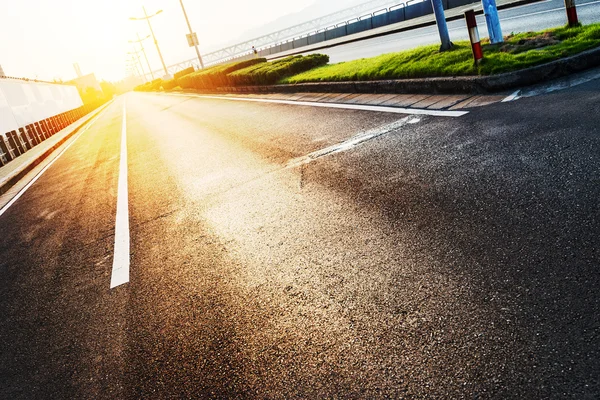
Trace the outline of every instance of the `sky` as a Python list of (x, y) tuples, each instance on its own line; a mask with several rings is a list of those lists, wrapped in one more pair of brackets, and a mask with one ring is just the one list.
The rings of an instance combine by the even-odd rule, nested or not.
[[(142, 38), (150, 34), (146, 21), (131, 21), (128, 17), (142, 17), (144, 5), (149, 15), (163, 9), (162, 13), (150, 19), (167, 66), (196, 57), (195, 50), (188, 46), (185, 35), (189, 32), (178, 0), (0, 0), (0, 64), (8, 76), (45, 80), (68, 80), (76, 77), (72, 63), (78, 63), (85, 74), (94, 72), (99, 79), (114, 81), (124, 79), (128, 55), (134, 46), (127, 41), (136, 39), (137, 32)], [(245, 31), (268, 23), (284, 15), (296, 12), (314, 3), (317, 0), (296, 0), (292, 1), (270, 0), (243, 1), (239, 0), (183, 0), (194, 31), (198, 34), (201, 54), (213, 51), (238, 40)], [(144, 44), (151, 66), (155, 70), (161, 66), (156, 48), (151, 40), (145, 40)], [(339, 3), (339, 9), (345, 8), (346, 0), (327, 0), (331, 3)]]

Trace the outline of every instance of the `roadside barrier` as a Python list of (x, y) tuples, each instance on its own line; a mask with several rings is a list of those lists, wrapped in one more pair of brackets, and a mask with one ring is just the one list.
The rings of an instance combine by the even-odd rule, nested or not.
[(46, 139), (47, 139), (52, 136), (51, 130), (47, 119), (43, 119), (45, 120), (40, 121), (40, 123)]
[(50, 136), (54, 135), (56, 131), (55, 132), (55, 127), (53, 119), (53, 117), (50, 117), (45, 120), (48, 126), (50, 134)]
[(19, 131), (12, 131), (13, 133), (13, 138), (15, 142), (18, 149), (20, 155), (24, 154), (27, 151), (27, 147), (24, 140), (21, 135)]
[(20, 139), (25, 152), (33, 148), (33, 145), (30, 138), (28, 136), (28, 132), (23, 128), (19, 128), (18, 131), (18, 135)]
[(68, 126), (75, 122), (104, 104), (106, 102), (96, 102), (98, 103), (84, 105), (80, 107), (27, 125), (3, 134), (0, 133), (0, 168), (17, 158)]
[(8, 142), (4, 136), (0, 134), (0, 166), (4, 166), (5, 165), (13, 159), (13, 155), (10, 150)]
[(35, 129), (35, 125), (33, 124), (31, 124), (27, 126), (27, 128), (30, 132), (33, 137), (35, 142), (36, 142), (36, 145), (40, 143), (44, 140), (39, 134), (37, 130)]
[(19, 156), (21, 153), (20, 154), (14, 135), (15, 133), (16, 132), (12, 131), (5, 134), (6, 142), (8, 147), (9, 153), (12, 157), (11, 158), (13, 159)]

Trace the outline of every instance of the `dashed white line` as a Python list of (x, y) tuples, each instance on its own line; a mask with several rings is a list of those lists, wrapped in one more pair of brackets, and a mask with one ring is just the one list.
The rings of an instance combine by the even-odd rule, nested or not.
[(555, 79), (549, 82), (538, 84), (518, 90), (501, 101), (504, 102), (508, 102), (517, 100), (523, 98), (537, 96), (554, 92), (555, 91), (562, 90), (578, 86), (591, 81), (600, 79), (600, 68), (594, 68), (589, 70), (560, 78)]
[(421, 121), (421, 117), (412, 116), (408, 116), (390, 124), (384, 125), (368, 131), (359, 134), (345, 141), (313, 152), (305, 156), (296, 158), (291, 160), (287, 163), (286, 168), (295, 168), (304, 164), (307, 164), (319, 158), (330, 155), (349, 150), (354, 147), (375, 138), (391, 132), (396, 131), (409, 124), (415, 124)]
[(391, 107), (350, 104), (295, 101), (284, 100), (264, 99), (217, 96), (186, 94), (167, 94), (172, 96), (189, 97), (194, 97), (204, 99), (209, 99), (254, 102), (293, 105), (327, 108), (343, 109), (358, 110), (380, 112), (399, 114), (420, 115), (425, 115), (445, 117), (459, 117), (468, 114), (468, 111), (449, 111), (422, 109)]
[(124, 99), (123, 110), (123, 115), (121, 141), (120, 164), (119, 171), (115, 233), (115, 239), (113, 265), (110, 287), (111, 289), (129, 282), (130, 256), (129, 204), (128, 203), (128, 168), (127, 157), (126, 112), (126, 103)]

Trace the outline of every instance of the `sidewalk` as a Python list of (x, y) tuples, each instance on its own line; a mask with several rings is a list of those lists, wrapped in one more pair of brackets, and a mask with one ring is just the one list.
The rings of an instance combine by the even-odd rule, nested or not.
[[(349, 93), (296, 93), (240, 94), (218, 94), (218, 96), (244, 98), (276, 100), (306, 102), (313, 102), (381, 106), (403, 108), (423, 109), (430, 110), (458, 110), (483, 106), (499, 102), (505, 99), (510, 93), (490, 95), (447, 95), (425, 94), (371, 94)], [(187, 94), (191, 93), (201, 95), (201, 93), (189, 92), (181, 92)]]
[(112, 102), (108, 102), (52, 136), (0, 168), (0, 195), (5, 193), (28, 173), (61, 146), (84, 126), (89, 121), (107, 107)]

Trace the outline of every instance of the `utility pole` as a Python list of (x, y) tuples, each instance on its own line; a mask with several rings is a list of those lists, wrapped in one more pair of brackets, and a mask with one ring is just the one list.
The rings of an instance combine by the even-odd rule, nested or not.
[(143, 6), (144, 16), (145, 17), (138, 18), (134, 17), (130, 17), (130, 20), (146, 20), (147, 22), (153, 39), (158, 53), (165, 73), (165, 77), (168, 77), (169, 75), (168, 71), (161, 52), (159, 47), (158, 42), (154, 33), (149, 19), (161, 13), (164, 10), (160, 10), (155, 13), (155, 14), (148, 16), (147, 12), (146, 11), (145, 6)]
[(132, 57), (129, 61), (128, 67), (132, 68), (133, 73), (136, 74), (141, 77), (137, 64), (135, 61), (135, 58)]
[(138, 64), (139, 64), (142, 75), (142, 79), (144, 82), (145, 83), (147, 81), (145, 71), (142, 63), (139, 56), (139, 52), (134, 46), (134, 50), (133, 52), (129, 52), (127, 53), (133, 56), (131, 57), (135, 56), (135, 59), (137, 60), (136, 69)]
[(143, 54), (147, 64), (152, 80), (154, 80), (154, 74), (153, 72), (143, 45), (143, 41), (149, 38), (151, 36), (149, 35), (142, 39), (140, 39), (139, 33), (135, 33), (138, 39), (137, 41), (128, 41), (131, 43), (139, 43)]
[(434, 13), (439, 34), (441, 40), (441, 44), (440, 51), (445, 51), (451, 49), (453, 45), (450, 39), (448, 30), (445, 18), (445, 15), (443, 7), (442, 0), (431, 0), (432, 6)]
[(180, 0), (181, 7), (189, 30), (189, 35), (192, 39), (191, 43), (193, 43), (200, 64), (200, 68), (204, 70), (204, 65), (200, 54), (198, 46), (197, 37), (195, 33), (193, 31), (183, 3), (183, 0)]

